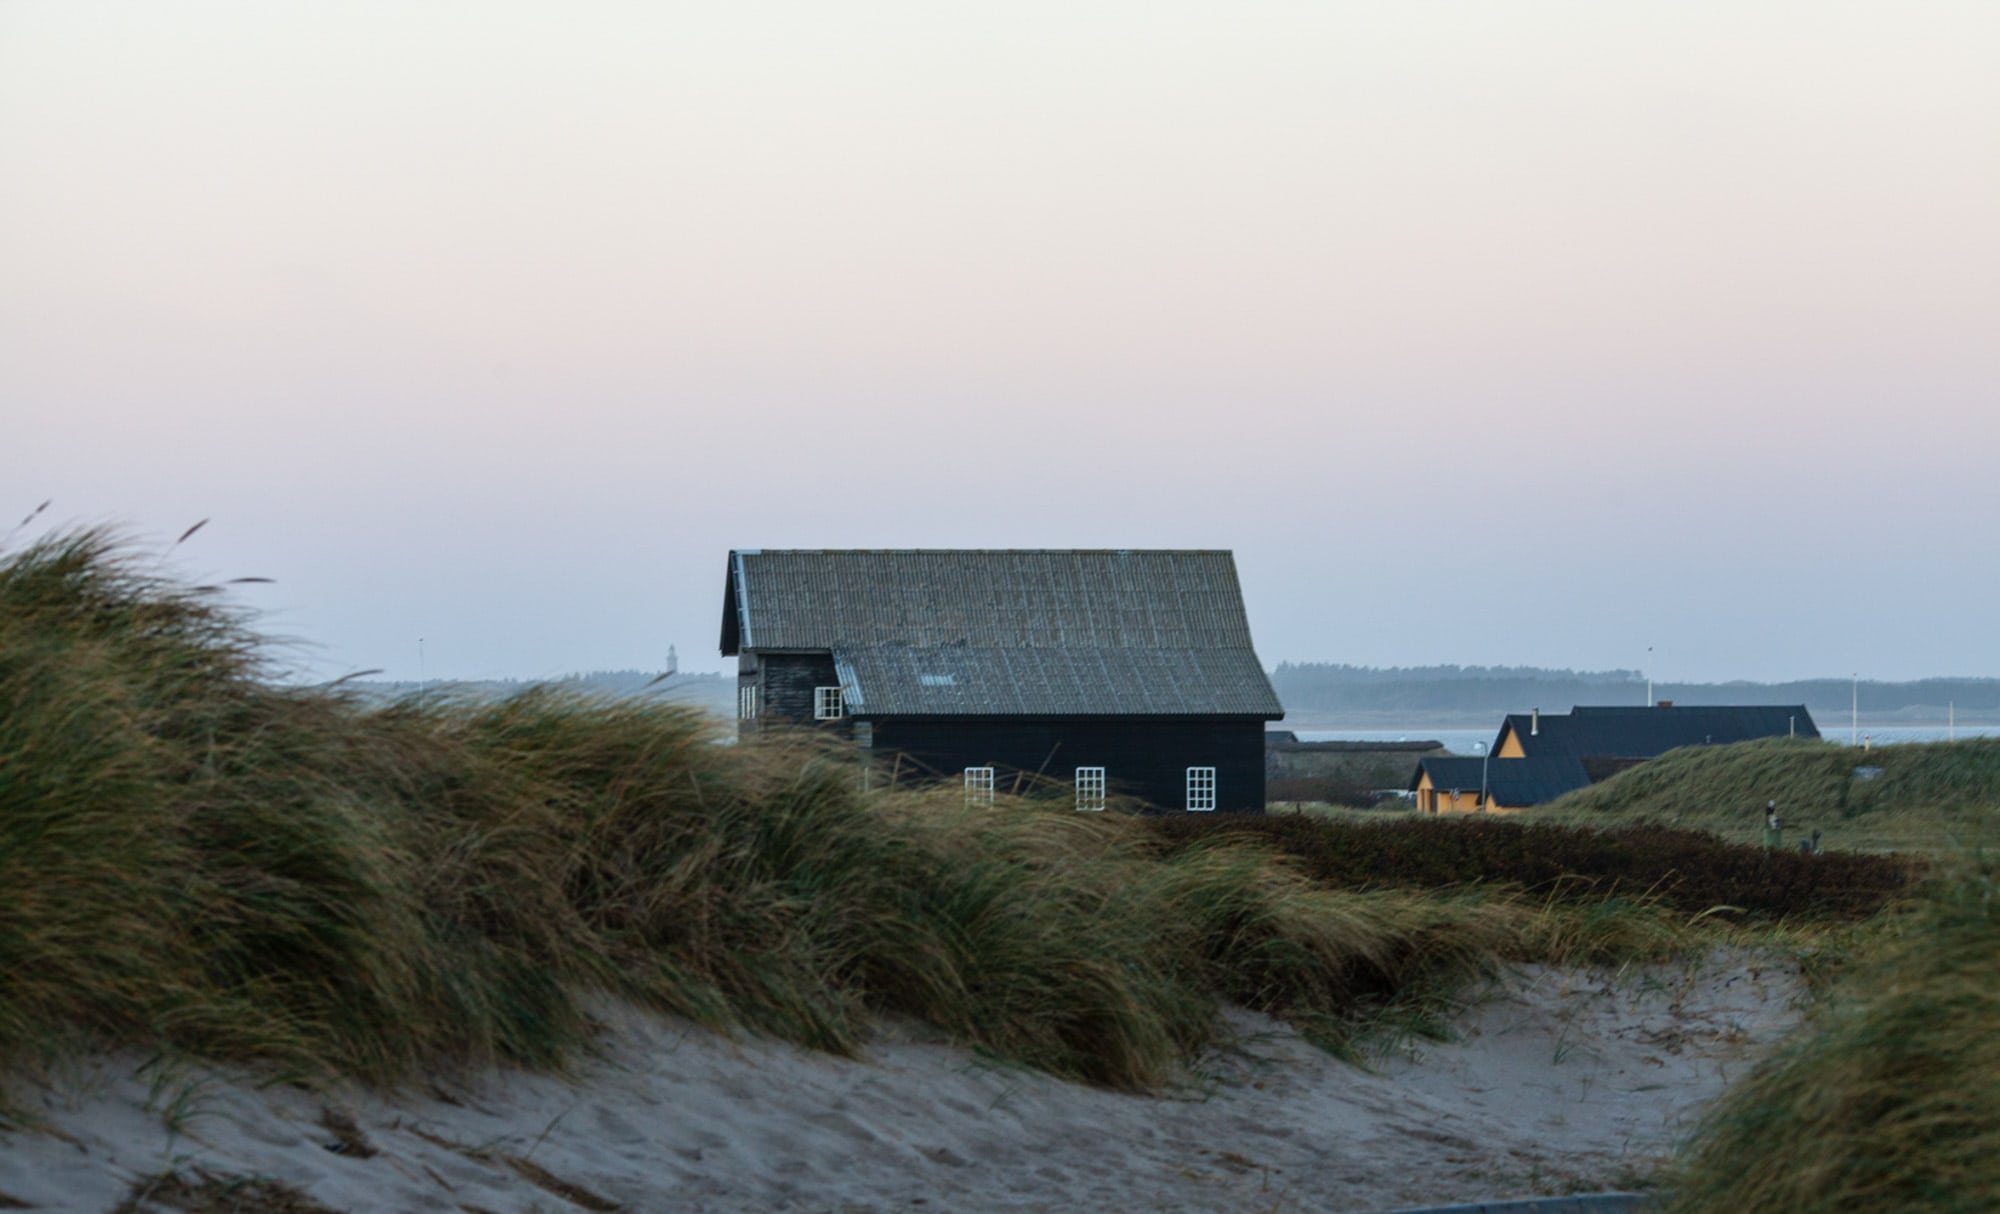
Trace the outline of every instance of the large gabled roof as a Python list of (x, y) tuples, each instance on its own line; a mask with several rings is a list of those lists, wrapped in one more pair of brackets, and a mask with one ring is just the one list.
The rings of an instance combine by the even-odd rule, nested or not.
[(1414, 791), (1427, 774), (1432, 788), (1477, 793), (1484, 784), (1493, 803), (1510, 808), (1544, 803), (1590, 783), (1581, 760), (1572, 756), (1509, 759), (1470, 757), (1429, 757), (1420, 760), (1408, 787)]
[(1223, 550), (740, 550), (731, 553), (726, 580), (721, 652), (803, 650), (833, 652), (850, 713), (856, 715), (1221, 715), (1278, 718), (1283, 711), (1253, 650), (1232, 555)]
[(1698, 706), (1664, 705), (1649, 707), (1576, 707), (1567, 715), (1540, 714), (1538, 722), (1528, 714), (1511, 714), (1505, 719), (1494, 749), (1511, 731), (1528, 757), (1563, 755), (1579, 758), (1647, 759), (1682, 746), (1720, 745), (1767, 737), (1819, 738), (1819, 732), (1804, 705), (1748, 706)]

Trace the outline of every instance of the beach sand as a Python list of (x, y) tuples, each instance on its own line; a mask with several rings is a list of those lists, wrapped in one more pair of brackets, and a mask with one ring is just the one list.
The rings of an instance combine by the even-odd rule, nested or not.
[[(1168, 1092), (1133, 1096), (1069, 1084), (985, 1058), (915, 1024), (884, 1024), (862, 1060), (839, 1059), (763, 1039), (729, 1039), (670, 1019), (607, 1003), (598, 1050), (565, 1077), (503, 1071), (384, 1095), (356, 1089), (317, 1093), (225, 1068), (149, 1065), (134, 1055), (101, 1056), (8, 1077), (8, 1104), (36, 1125), (0, 1134), (0, 1208), (100, 1212), (198, 1209), (505, 1214), (530, 1211), (1367, 1211), (1419, 1204), (1625, 1187), (1643, 1181), (1706, 1102), (1796, 1022), (1796, 974), (1743, 955), (1715, 955), (1699, 968), (1629, 968), (1614, 974), (1527, 966), (1508, 972), (1459, 1021), (1453, 1042), (1400, 1042), (1363, 1070), (1319, 1052), (1279, 1022), (1238, 1009), (1227, 1014), (1234, 1037)], [(197, 1204), (233, 1186), (237, 1206)]]

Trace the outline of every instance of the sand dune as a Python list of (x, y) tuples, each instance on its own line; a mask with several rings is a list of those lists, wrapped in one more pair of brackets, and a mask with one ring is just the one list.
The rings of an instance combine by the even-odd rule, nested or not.
[[(978, 1211), (982, 1210), (1351, 1211), (1631, 1184), (1667, 1152), (1695, 1109), (1793, 1023), (1794, 974), (1719, 955), (1692, 976), (1679, 969), (1629, 969), (1617, 975), (1528, 967), (1509, 974), (1460, 1022), (1458, 1041), (1406, 1043), (1365, 1071), (1326, 1056), (1268, 1017), (1231, 1012), (1235, 1038), (1170, 1091), (1142, 1097), (1093, 1090), (995, 1063), (912, 1025), (886, 1025), (864, 1060), (840, 1060), (764, 1040), (731, 1040), (626, 1007), (603, 1006), (601, 1049), (567, 1077), (502, 1072), (386, 1096), (356, 1090), (317, 1094), (221, 1069), (151, 1067), (126, 1054), (11, 1077), (9, 1102), (39, 1124), (0, 1135), (0, 1208), (102, 1212), (201, 1208), (364, 1211)], [(240, 1206), (199, 1205), (233, 1184)]]

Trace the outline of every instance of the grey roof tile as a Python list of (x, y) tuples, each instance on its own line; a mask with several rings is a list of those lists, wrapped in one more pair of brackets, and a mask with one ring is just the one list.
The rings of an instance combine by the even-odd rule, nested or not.
[(830, 649), (854, 715), (1283, 715), (1253, 649), (1231, 553), (1222, 551), (1154, 550), (741, 550), (730, 554), (721, 649)]

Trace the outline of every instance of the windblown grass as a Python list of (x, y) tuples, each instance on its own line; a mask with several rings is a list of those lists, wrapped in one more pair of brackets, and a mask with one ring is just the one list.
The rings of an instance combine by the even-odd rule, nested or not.
[[(1778, 739), (1676, 750), (1528, 813), (1531, 818), (1602, 825), (1643, 820), (1711, 832), (1728, 839), (1751, 842), (1760, 838), (1765, 802), (1776, 799), (1791, 843), (1819, 828), (1825, 848), (1951, 854), (2000, 840), (2000, 738), (1978, 738), (1952, 742), (1896, 745), (1864, 750), (1821, 741)], [(1856, 768), (1880, 770), (1873, 778), (1855, 776)]]
[(1912, 1211), (1964, 1214), (2000, 1209), (2000, 985), (2000, 881), (1990, 862), (1937, 883), (1887, 946), (1817, 1007), (1806, 1029), (1729, 1091), (1703, 1124), (1673, 1186), (1676, 1214), (1798, 1214), (1819, 1211), (1866, 1214)]
[(1506, 957), (1654, 953), (1677, 945), (1584, 923), (1575, 912), (1497, 897), (1327, 890), (1262, 849), (1220, 840), (1167, 853), (1151, 829), (1116, 815), (1077, 815), (1022, 801), (969, 809), (956, 794), (864, 793), (845, 753), (798, 739), (721, 747), (702, 713), (656, 702), (586, 700), (539, 690), (495, 704), (431, 697), (370, 710), (332, 688), (286, 689), (270, 683), (260, 640), (214, 591), (177, 585), (99, 531), (53, 536), (0, 559), (0, 1059), (87, 1042), (270, 1063), (306, 1079), (340, 1074), (390, 1084), (435, 1067), (496, 1061), (558, 1066), (588, 1035), (587, 996), (604, 991), (722, 1029), (757, 1029), (838, 1053), (857, 1049), (875, 1013), (915, 1015), (997, 1055), (1066, 1076), (1123, 1089), (1160, 1084), (1209, 1041), (1225, 999), (1274, 1012), (1336, 1049), (1381, 1017), (1443, 1006), (1464, 980)]

